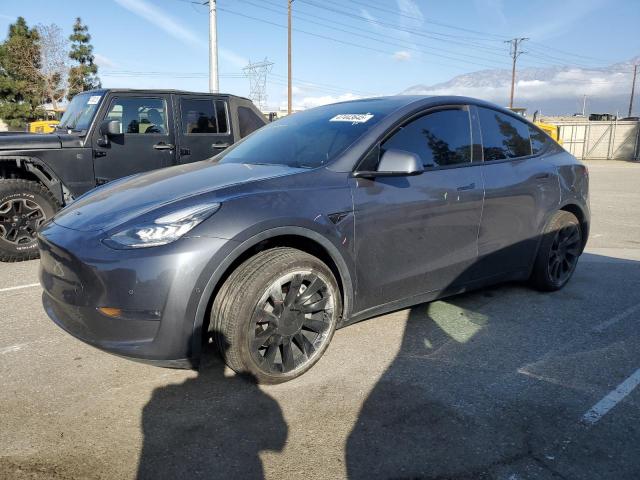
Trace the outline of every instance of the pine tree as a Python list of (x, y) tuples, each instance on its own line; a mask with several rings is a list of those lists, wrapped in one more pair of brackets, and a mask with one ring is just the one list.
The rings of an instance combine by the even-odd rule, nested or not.
[(81, 18), (77, 17), (73, 27), (73, 32), (69, 39), (71, 42), (70, 58), (77, 63), (69, 69), (67, 98), (70, 100), (77, 94), (81, 92), (102, 87), (98, 75), (98, 66), (94, 63), (93, 46), (90, 44), (91, 36), (88, 32), (88, 26), (82, 24)]
[(34, 120), (44, 114), (41, 108), (43, 101), (43, 83), (40, 71), (40, 48), (38, 31), (34, 28), (29, 28), (23, 17), (18, 17), (17, 21), (9, 26), (8, 36), (0, 45), (0, 117), (13, 129), (24, 128), (27, 122)]

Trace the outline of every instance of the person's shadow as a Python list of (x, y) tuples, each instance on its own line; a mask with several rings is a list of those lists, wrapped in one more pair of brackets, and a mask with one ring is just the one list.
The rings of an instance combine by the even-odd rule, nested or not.
[(198, 376), (179, 384), (157, 388), (142, 412), (143, 445), (138, 468), (137, 478), (141, 479), (254, 478), (264, 478), (259, 452), (268, 450), (281, 451), (287, 438), (288, 429), (279, 406), (275, 400), (260, 390), (253, 378), (246, 376), (224, 377), (224, 363), (206, 346)]

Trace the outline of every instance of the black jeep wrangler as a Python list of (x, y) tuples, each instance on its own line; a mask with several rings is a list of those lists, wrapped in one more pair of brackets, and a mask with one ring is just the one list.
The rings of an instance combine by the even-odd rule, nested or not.
[(121, 177), (174, 165), (198, 161), (213, 157), (232, 144), (265, 124), (266, 119), (250, 100), (232, 95), (198, 93), (164, 90), (142, 90), (106, 89), (80, 93), (71, 101), (55, 132), (50, 134), (21, 134), (0, 136), (0, 261), (18, 261), (36, 258), (38, 254), (35, 239), (37, 228), (61, 208), (92, 188)]

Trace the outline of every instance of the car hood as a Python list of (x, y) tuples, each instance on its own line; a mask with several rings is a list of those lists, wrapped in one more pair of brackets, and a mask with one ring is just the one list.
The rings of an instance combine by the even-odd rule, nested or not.
[[(82, 231), (108, 230), (153, 210), (175, 202), (217, 191), (233, 186), (300, 172), (305, 169), (276, 165), (233, 164), (217, 164), (205, 161), (181, 166), (167, 168), (115, 181), (97, 189), (83, 196), (62, 211), (54, 218), (54, 222), (65, 227)], [(211, 198), (212, 202), (224, 200), (219, 194)]]
[(62, 143), (60, 137), (55, 134), (38, 134), (16, 133), (14, 134), (0, 135), (0, 150), (16, 150), (39, 149), (57, 149), (62, 147)]

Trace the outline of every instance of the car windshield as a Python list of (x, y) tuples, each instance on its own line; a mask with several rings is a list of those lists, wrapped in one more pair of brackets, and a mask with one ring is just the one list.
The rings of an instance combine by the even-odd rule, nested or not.
[(62, 117), (58, 128), (68, 130), (79, 131), (88, 129), (96, 112), (102, 98), (100, 93), (90, 92), (76, 95), (67, 107), (66, 111)]
[(361, 136), (386, 116), (407, 101), (384, 99), (373, 99), (329, 105), (294, 114), (278, 120), (258, 130), (241, 143), (223, 153), (218, 159), (222, 163), (271, 164), (286, 165), (299, 168), (315, 168), (329, 163)]

